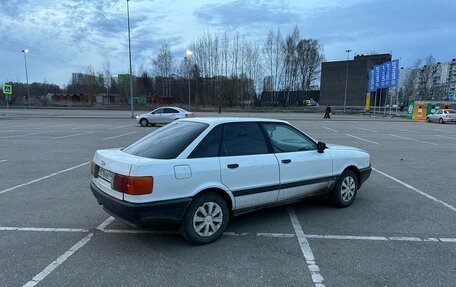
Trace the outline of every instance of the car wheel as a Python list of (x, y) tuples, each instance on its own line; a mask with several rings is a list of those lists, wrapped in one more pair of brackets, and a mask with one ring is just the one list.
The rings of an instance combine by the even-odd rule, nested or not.
[(229, 209), (225, 200), (219, 195), (215, 193), (206, 193), (195, 198), (189, 206), (184, 216), (180, 229), (181, 233), (186, 240), (193, 244), (199, 245), (211, 243), (219, 238), (223, 233), (229, 221)]
[(329, 198), (331, 204), (337, 207), (347, 207), (351, 205), (355, 198), (357, 193), (358, 185), (357, 178), (353, 171), (347, 169), (343, 172), (338, 181), (335, 187), (331, 192)]
[(439, 122), (440, 124), (444, 124), (444, 122), (442, 118), (439, 118)]
[(427, 123), (431, 122), (430, 118), (428, 116), (426, 119), (426, 122), (429, 122)]
[(140, 125), (144, 127), (148, 126), (149, 124), (148, 120), (144, 118), (143, 117), (140, 121)]

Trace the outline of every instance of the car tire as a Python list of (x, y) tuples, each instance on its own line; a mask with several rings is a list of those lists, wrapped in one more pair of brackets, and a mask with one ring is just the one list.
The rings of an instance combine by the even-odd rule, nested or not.
[(444, 122), (442, 118), (439, 118), (439, 122), (440, 124), (444, 124)]
[(426, 120), (426, 122), (430, 123), (431, 121), (429, 117), (427, 117)]
[(204, 193), (193, 200), (187, 209), (180, 227), (180, 231), (183, 237), (192, 244), (201, 245), (210, 243), (218, 239), (223, 233), (229, 221), (230, 213), (227, 202), (219, 195), (215, 193)]
[(140, 123), (141, 126), (144, 127), (148, 126), (149, 124), (148, 120), (146, 118), (142, 118), (139, 123)]
[(334, 188), (331, 192), (329, 196), (329, 201), (333, 206), (342, 208), (350, 206), (353, 202), (356, 197), (359, 184), (358, 183), (357, 177), (353, 171), (348, 169), (343, 172)]

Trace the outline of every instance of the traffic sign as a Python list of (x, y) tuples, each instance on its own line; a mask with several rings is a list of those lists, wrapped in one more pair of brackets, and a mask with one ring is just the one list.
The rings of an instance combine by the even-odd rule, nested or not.
[(12, 85), (8, 84), (4, 84), (3, 89), (3, 93), (6, 95), (11, 95), (12, 93)]

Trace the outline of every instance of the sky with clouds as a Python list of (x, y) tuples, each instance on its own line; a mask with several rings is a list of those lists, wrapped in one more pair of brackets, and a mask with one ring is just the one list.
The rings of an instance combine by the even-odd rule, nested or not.
[[(356, 53), (368, 53), (372, 51), (391, 50), (394, 58), (401, 58), (401, 66), (411, 66), (419, 58), (423, 58), (431, 54), (439, 61), (447, 61), (456, 57), (456, 0), (345, 0), (244, 0), (229, 1), (213, 0), (129, 0), (133, 65), (136, 72), (141, 64), (147, 69), (151, 69), (151, 59), (164, 42), (169, 43), (175, 57), (182, 57), (190, 43), (206, 32), (218, 33), (239, 31), (241, 35), (262, 45), (269, 30), (280, 28), (282, 34), (288, 34), (297, 24), (302, 38), (316, 38), (324, 44), (325, 57), (329, 60), (340, 60), (346, 57), (345, 49), (350, 49)], [(29, 48), (27, 60), (30, 82), (43, 82), (67, 85), (73, 72), (86, 72), (90, 65), (96, 71), (102, 71), (105, 60), (109, 59), (113, 75), (128, 72), (128, 48), (126, 0), (0, 0), (0, 60), (0, 82), (13, 81), (25, 82), (24, 57), (20, 49)]]

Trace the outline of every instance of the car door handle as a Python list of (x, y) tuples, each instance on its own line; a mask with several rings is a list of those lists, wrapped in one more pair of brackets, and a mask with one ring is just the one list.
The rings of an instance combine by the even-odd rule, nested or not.
[(287, 164), (291, 163), (291, 159), (284, 159), (280, 161), (284, 164)]
[(239, 165), (237, 164), (228, 164), (227, 167), (231, 169), (235, 169), (239, 167)]

